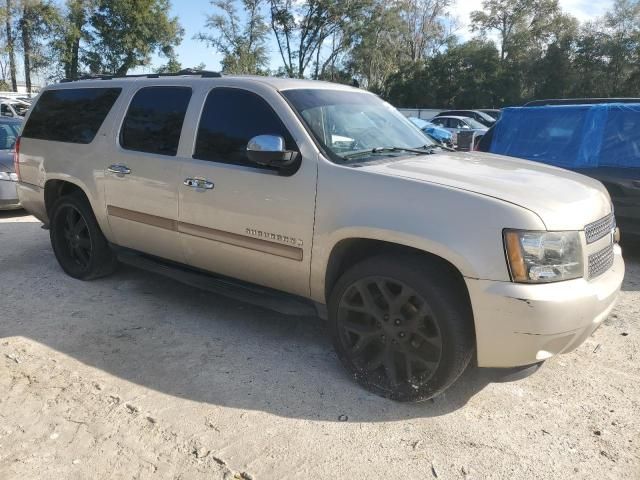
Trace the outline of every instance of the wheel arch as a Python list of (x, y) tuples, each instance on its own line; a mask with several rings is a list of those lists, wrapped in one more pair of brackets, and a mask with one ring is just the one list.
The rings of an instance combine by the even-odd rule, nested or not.
[(48, 217), (51, 218), (51, 209), (58, 199), (66, 195), (69, 195), (76, 192), (84, 196), (84, 197), (90, 205), (89, 198), (82, 186), (68, 179), (54, 179), (46, 180), (44, 187), (44, 195), (45, 209)]
[(336, 243), (329, 254), (324, 276), (323, 295), (326, 303), (336, 282), (344, 272), (354, 265), (370, 257), (381, 255), (399, 255), (415, 257), (436, 267), (437, 271), (451, 279), (461, 288), (461, 292), (469, 299), (469, 294), (462, 270), (450, 260), (432, 252), (406, 244), (372, 238), (360, 237), (344, 238)]

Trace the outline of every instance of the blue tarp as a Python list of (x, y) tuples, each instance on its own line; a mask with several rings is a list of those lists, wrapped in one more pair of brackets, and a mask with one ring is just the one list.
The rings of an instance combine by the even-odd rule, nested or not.
[(544, 106), (536, 107), (517, 107), (505, 108), (500, 119), (495, 126), (489, 152), (532, 160), (566, 168), (625, 167), (640, 167), (640, 104), (611, 103), (613, 104)]

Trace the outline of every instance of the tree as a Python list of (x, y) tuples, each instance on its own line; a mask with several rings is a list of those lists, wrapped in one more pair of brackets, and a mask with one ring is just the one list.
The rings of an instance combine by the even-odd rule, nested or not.
[(405, 25), (403, 32), (408, 55), (412, 61), (424, 60), (430, 57), (445, 43), (447, 38), (444, 20), (447, 15), (447, 9), (452, 4), (451, 0), (404, 0), (400, 3), (401, 15)]
[(56, 52), (57, 59), (62, 68), (64, 78), (73, 79), (77, 79), (80, 72), (80, 54), (81, 42), (88, 40), (88, 22), (96, 6), (96, 0), (67, 0), (64, 13), (58, 26), (53, 43), (53, 47)]
[(24, 73), (27, 92), (31, 94), (32, 90), (31, 74), (35, 71), (45, 68), (50, 64), (50, 56), (48, 53), (49, 44), (44, 41), (46, 38), (50, 37), (55, 25), (58, 21), (59, 15), (57, 8), (50, 0), (23, 0), (22, 5), (22, 14), (19, 20), (19, 27), (22, 44), (22, 48), (24, 63)]
[(198, 33), (195, 38), (204, 42), (209, 46), (214, 48), (224, 56), (221, 62), (223, 72), (235, 74), (262, 74), (266, 72), (268, 61), (268, 54), (266, 45), (269, 28), (261, 11), (264, 0), (241, 0), (242, 10), (242, 20), (233, 0), (212, 0), (210, 4), (220, 11), (207, 16), (205, 26), (214, 33)]
[[(333, 37), (337, 38), (341, 31), (346, 31), (351, 23), (355, 21), (368, 3), (367, 0), (269, 0), (271, 15), (271, 27), (274, 34), (287, 76), (291, 77), (304, 78), (306, 71), (313, 61), (319, 66), (322, 49), (328, 39)], [(349, 35), (342, 37), (341, 41), (333, 45), (329, 54), (329, 59), (333, 58), (342, 50), (350, 39)], [(320, 68), (316, 67), (315, 76), (318, 76)]]
[(12, 0), (6, 0), (4, 13), (5, 19), (6, 49), (7, 51), (12, 91), (17, 91), (16, 65), (15, 54), (15, 39), (13, 22), (14, 6)]
[(84, 59), (92, 73), (110, 73), (124, 76), (130, 69), (149, 64), (153, 52), (169, 58), (174, 55), (173, 47), (179, 44), (183, 35), (183, 31), (176, 17), (169, 17), (170, 4), (168, 0), (98, 0), (98, 4), (89, 21), (90, 29), (87, 50)]

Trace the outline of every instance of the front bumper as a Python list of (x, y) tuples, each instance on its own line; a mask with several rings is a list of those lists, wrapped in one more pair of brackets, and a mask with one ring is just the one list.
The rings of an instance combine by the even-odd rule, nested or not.
[(0, 210), (5, 210), (21, 208), (16, 188), (17, 182), (12, 181), (8, 180), (0, 180)]
[(565, 353), (576, 348), (597, 329), (613, 308), (621, 286), (625, 269), (620, 248), (617, 244), (614, 248), (615, 257), (613, 267), (601, 276), (591, 281), (584, 279), (538, 285), (472, 279), (466, 278), (475, 320), (478, 363), (479, 367), (511, 367), (538, 363), (560, 353)]

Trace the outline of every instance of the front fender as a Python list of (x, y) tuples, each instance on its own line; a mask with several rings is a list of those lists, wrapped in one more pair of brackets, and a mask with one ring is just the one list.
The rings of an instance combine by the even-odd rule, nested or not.
[(332, 251), (342, 240), (360, 238), (378, 240), (420, 250), (440, 257), (452, 264), (465, 277), (509, 282), (509, 275), (504, 253), (502, 234), (503, 228), (545, 229), (541, 219), (532, 212), (519, 206), (491, 197), (438, 184), (381, 174), (365, 170), (321, 162), (319, 168), (315, 231), (310, 278), (311, 298), (324, 304), (327, 268)]

